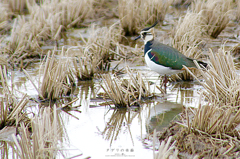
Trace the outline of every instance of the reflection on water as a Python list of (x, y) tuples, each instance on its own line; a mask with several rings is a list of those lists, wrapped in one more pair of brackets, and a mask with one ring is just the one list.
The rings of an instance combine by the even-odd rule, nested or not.
[[(109, 120), (106, 124), (106, 126), (103, 131), (102, 134), (104, 136), (105, 140), (110, 140), (110, 147), (112, 144), (113, 140), (117, 140), (117, 138), (120, 132), (123, 131), (128, 131), (129, 134), (131, 138), (133, 144), (134, 146), (134, 143), (132, 137), (130, 126), (131, 125), (133, 120), (140, 112), (138, 111), (132, 111), (129, 109), (114, 109)], [(110, 111), (107, 111), (107, 113), (110, 113)]]
[[(172, 83), (168, 86), (167, 93), (164, 97), (160, 96), (152, 99), (142, 101), (141, 107), (139, 107), (128, 109), (110, 109), (109, 106), (101, 106), (105, 101), (97, 95), (103, 92), (100, 86), (100, 80), (94, 80), (92, 81), (79, 81), (73, 90), (71, 95), (60, 100), (56, 104), (58, 109), (63, 110), (61, 115), (64, 116), (61, 120), (64, 128), (69, 139), (69, 143), (64, 143), (64, 148), (66, 153), (65, 157), (58, 156), (58, 158), (72, 157), (81, 154), (83, 154), (82, 158), (90, 156), (94, 159), (104, 158), (108, 158), (110, 148), (113, 149), (118, 149), (133, 150), (131, 154), (135, 159), (144, 158), (152, 158), (152, 150), (146, 147), (143, 143), (143, 139), (155, 129), (162, 130), (173, 119), (181, 112), (183, 106), (194, 106), (197, 100), (198, 94), (195, 92), (201, 87), (192, 82), (184, 82)], [(22, 72), (16, 72), (13, 80), (15, 89), (28, 94), (31, 97), (36, 97), (37, 92), (29, 81)], [(146, 70), (144, 66), (141, 66), (140, 69), (144, 76), (149, 81), (155, 84), (151, 85), (151, 90), (157, 94), (161, 94), (154, 86), (160, 83), (158, 75)], [(35, 69), (26, 70), (33, 78), (37, 85), (37, 79), (41, 78)], [(35, 103), (31, 110), (36, 109), (35, 112), (39, 111), (42, 106), (49, 106), (49, 102), (45, 103)], [(74, 99), (75, 101), (71, 103)]]
[(181, 113), (182, 109), (182, 105), (180, 104), (167, 101), (163, 101), (165, 102), (159, 102), (151, 108), (150, 113), (150, 117), (146, 124), (147, 129), (149, 133), (152, 133), (154, 130), (155, 129), (158, 131), (163, 130), (163, 128), (168, 126), (171, 121), (180, 113)]

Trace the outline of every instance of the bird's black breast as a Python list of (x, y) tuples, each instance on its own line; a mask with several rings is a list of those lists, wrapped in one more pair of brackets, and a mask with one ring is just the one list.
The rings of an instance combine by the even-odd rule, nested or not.
[(145, 44), (144, 51), (144, 56), (151, 48), (152, 50), (152, 47), (153, 41), (149, 41)]

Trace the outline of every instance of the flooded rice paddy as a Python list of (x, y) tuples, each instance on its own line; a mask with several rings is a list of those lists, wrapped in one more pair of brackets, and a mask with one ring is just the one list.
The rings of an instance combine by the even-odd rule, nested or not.
[[(143, 42), (133, 40), (137, 35), (130, 35), (140, 31), (139, 24), (135, 24), (138, 28), (131, 26), (133, 32), (123, 31), (123, 25), (129, 24), (128, 18), (122, 17), (121, 12), (127, 12), (126, 7), (121, 7), (120, 1), (107, 1), (106, 7), (103, 3), (95, 4), (97, 8), (91, 8), (91, 14), (99, 13), (99, 15), (89, 16), (86, 20), (74, 21), (59, 23), (59, 26), (50, 25), (39, 32), (33, 30), (31, 34), (38, 33), (34, 35), (29, 35), (27, 30), (21, 47), (14, 43), (18, 44), (17, 33), (9, 37), (10, 32), (6, 32), (6, 38), (1, 47), (11, 56), (7, 73), (8, 95), (16, 97), (18, 102), (26, 94), (30, 100), (27, 106), (21, 113), (27, 116), (30, 122), (18, 124), (18, 114), (15, 119), (16, 123), (8, 133), (4, 134), (4, 129), (0, 131), (0, 138), (3, 142), (1, 151), (3, 156), (17, 156), (16, 158), (27, 158), (20, 155), (28, 152), (21, 153), (25, 145), (29, 145), (31, 153), (44, 156), (62, 159), (78, 158), (107, 159), (117, 158), (128, 159), (139, 159), (154, 158), (154, 148), (158, 149), (159, 140), (163, 141), (174, 136), (172, 143), (178, 142), (175, 149), (179, 158), (190, 158), (212, 157), (227, 156), (230, 151), (232, 155), (239, 156), (239, 128), (240, 124), (239, 98), (239, 47), (240, 37), (239, 16), (233, 16), (230, 12), (231, 7), (237, 9), (235, 2), (219, 1), (219, 4), (224, 4), (219, 12), (208, 8), (207, 13), (203, 8), (214, 7), (215, 1), (207, 1), (203, 4), (200, 0), (195, 0), (188, 10), (186, 3), (181, 6), (167, 4), (169, 9), (161, 22), (155, 29), (157, 40), (165, 44), (171, 45), (189, 57), (204, 60), (212, 65), (217, 64), (219, 66), (205, 71), (200, 77), (201, 84), (196, 80), (187, 79), (177, 82), (176, 77), (172, 77), (172, 81), (168, 83), (166, 95), (158, 87), (162, 84), (162, 80), (157, 73), (150, 70), (145, 64), (143, 56)], [(61, 84), (67, 89), (58, 92), (60, 97), (42, 98), (39, 89), (45, 78), (43, 74), (44, 58), (52, 58), (46, 51), (56, 52), (52, 62), (58, 63), (59, 58), (70, 59), (71, 64), (65, 66), (73, 66), (75, 61), (79, 69), (86, 67), (87, 72), (93, 68), (98, 70), (87, 80), (73, 73), (76, 69), (71, 72), (74, 78), (63, 79)], [(115, 108), (113, 103), (103, 88), (104, 79), (102, 75), (107, 74), (113, 78), (126, 79), (131, 79), (127, 70), (129, 66), (134, 76), (139, 72), (144, 82), (149, 84), (150, 96), (142, 97), (140, 90), (137, 98), (141, 99), (128, 108)], [(37, 2), (29, 5), (31, 12), (26, 19), (32, 19), (28, 25), (36, 22), (38, 13), (33, 11), (40, 6), (49, 11), (48, 5), (44, 6)], [(172, 132), (169, 127), (175, 121), (182, 130), (177, 132)], [(44, 18), (42, 24), (55, 24), (52, 20), (57, 19), (59, 13), (54, 13), (55, 17), (50, 17), (46, 22)], [(41, 138), (40, 142), (44, 141), (41, 148), (34, 146), (37, 132)], [(154, 130), (160, 133), (169, 130), (170, 134), (165, 134), (154, 140)], [(23, 132), (28, 129), (28, 143), (20, 143), (24, 137)], [(11, 144), (7, 148), (4, 142), (9, 139), (11, 134), (13, 138), (10, 143), (16, 148), (11, 149)], [(4, 82), (2, 78), (1, 97), (5, 98)], [(215, 60), (210, 59), (211, 49), (215, 56), (223, 57)], [(153, 24), (148, 16), (148, 22), (144, 22), (144, 27)], [(18, 18), (20, 31), (21, 23), (25, 24), (25, 19)], [(44, 116), (43, 108), (48, 108), (49, 115)], [(53, 83), (59, 80), (49, 78), (48, 82)], [(103, 64), (93, 63), (100, 59)], [(37, 123), (41, 127), (35, 132)], [(84, 66), (79, 64), (84, 63), (84, 59), (88, 59)], [(200, 17), (186, 19), (196, 15)], [(201, 3), (203, 10), (198, 10)], [(203, 21), (193, 21), (199, 18)], [(40, 125), (41, 119), (45, 125)], [(38, 154), (35, 150), (44, 152)], [(225, 19), (221, 21), (217, 17)], [(143, 23), (143, 19), (137, 22)], [(74, 85), (66, 85), (72, 82)], [(117, 14), (116, 8), (120, 9)], [(102, 57), (108, 56), (107, 60)], [(50, 72), (55, 69), (49, 68)], [(29, 54), (29, 59), (25, 58)], [(209, 115), (205, 119), (205, 114)], [(59, 4), (56, 0), (55, 4)], [(64, 29), (60, 28), (64, 25)], [(48, 88), (48, 84), (44, 88)], [(44, 132), (41, 136), (40, 132)]]
[[(158, 74), (149, 70), (147, 66), (131, 66), (132, 70), (140, 71), (146, 79), (152, 82), (151, 90), (156, 93), (157, 97), (143, 100), (141, 107), (133, 107), (130, 109), (114, 109), (105, 104), (105, 100), (100, 95), (103, 91), (100, 86), (101, 80), (95, 79), (92, 81), (79, 81), (73, 94), (65, 99), (64, 100), (79, 98), (78, 100), (71, 105), (76, 106), (81, 106), (77, 109), (82, 112), (73, 111), (69, 111), (69, 114), (59, 109), (59, 115), (63, 120), (65, 132), (67, 137), (63, 145), (62, 154), (56, 158), (82, 158), (90, 157), (94, 159), (105, 158), (134, 158), (138, 159), (153, 158), (152, 142), (152, 138), (150, 137), (154, 129), (161, 132), (173, 119), (177, 118), (177, 115), (182, 112), (182, 107), (195, 107), (199, 97), (198, 90), (203, 88), (196, 82), (173, 82), (168, 85), (167, 90), (167, 94), (163, 96), (160, 91), (154, 85), (160, 85), (160, 80)], [(39, 94), (22, 71), (13, 71), (15, 89), (27, 94), (35, 99)], [(39, 68), (40, 62), (37, 62), (30, 65), (26, 70), (35, 81), (39, 78)], [(27, 108), (34, 112), (38, 112), (38, 104), (32, 101), (29, 108)], [(126, 74), (122, 74), (122, 78), (128, 78)]]

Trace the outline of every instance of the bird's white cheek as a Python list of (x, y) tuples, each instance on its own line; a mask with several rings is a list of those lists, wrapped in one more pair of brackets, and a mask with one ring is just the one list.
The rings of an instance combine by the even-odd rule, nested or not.
[(148, 36), (150, 35), (146, 36), (145, 36), (144, 40), (144, 44), (148, 43), (147, 42), (152, 40), (153, 38), (153, 36)]

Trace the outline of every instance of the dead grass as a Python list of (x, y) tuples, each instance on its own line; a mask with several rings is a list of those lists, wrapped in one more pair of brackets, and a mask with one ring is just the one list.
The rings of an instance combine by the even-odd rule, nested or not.
[(13, 150), (15, 150), (14, 146), (15, 147), (11, 136), (12, 134), (16, 134), (16, 128), (12, 126), (13, 127), (4, 127), (4, 128), (0, 130), (0, 139), (1, 147), (0, 149), (1, 155), (0, 155), (2, 159), (14, 158), (15, 156), (15, 151)]
[[(36, 15), (41, 15), (40, 20), (44, 22), (44, 18), (48, 17), (53, 20), (54, 20), (52, 16), (54, 16), (56, 20), (58, 25), (62, 25), (66, 28), (68, 28), (76, 26), (80, 26), (84, 19), (89, 18), (93, 16), (94, 10), (94, 6), (95, 2), (92, 0), (80, 0), (82, 1), (74, 0), (44, 0), (46, 1), (41, 1), (40, 4), (34, 3), (28, 3), (28, 7), (31, 15), (35, 15), (36, 17), (40, 17)], [(54, 23), (45, 23), (50, 25), (54, 25)]]
[(199, 14), (197, 13), (192, 13), (189, 9), (184, 17), (185, 18), (180, 18), (177, 24), (175, 29), (172, 32), (172, 46), (178, 50), (186, 56), (191, 58), (198, 59), (201, 57), (201, 52), (198, 47), (203, 41), (202, 40), (202, 30), (201, 25), (203, 25), (202, 21), (201, 23), (201, 18)]
[[(203, 106), (199, 104), (198, 108), (187, 108), (180, 115), (180, 121), (176, 121), (171, 124), (165, 131), (160, 133), (159, 139), (163, 140), (171, 136), (173, 136), (176, 141), (176, 146), (179, 152), (177, 157), (184, 158), (217, 158), (221, 157), (225, 158), (230, 156), (234, 158), (239, 157), (239, 148), (238, 150), (240, 144), (239, 139), (239, 132), (240, 120), (239, 115), (240, 111), (233, 107), (224, 106), (220, 107), (216, 105), (212, 105), (208, 103), (208, 104)], [(201, 100), (201, 95), (199, 99)]]
[(56, 51), (54, 49), (51, 53), (51, 51), (49, 51), (45, 61), (41, 64), (40, 69), (40, 71), (43, 70), (43, 73), (41, 77), (41, 72), (39, 72), (40, 76), (38, 76), (42, 79), (39, 79), (38, 83), (38, 87), (36, 86), (31, 78), (28, 73), (24, 70), (24, 71), (27, 76), (31, 81), (33, 85), (38, 92), (39, 94), (39, 98), (43, 99), (44, 100), (46, 99), (51, 100), (55, 100), (67, 95), (71, 92), (72, 87), (75, 83), (71, 68), (71, 64), (69, 66), (70, 60), (68, 56), (68, 51), (65, 51), (63, 47), (59, 57), (56, 55)]
[(189, 154), (196, 155), (196, 154), (200, 157), (208, 158), (225, 157), (230, 156), (239, 157), (239, 150), (238, 148), (240, 143), (239, 140), (239, 132), (240, 120), (239, 115), (240, 111), (235, 108), (231, 107), (232, 108), (225, 106), (219, 107), (216, 105), (207, 105), (203, 106), (200, 104), (198, 108), (187, 108), (181, 116), (181, 122), (177, 122), (182, 128), (179, 129), (177, 133), (175, 131), (175, 137), (177, 141), (178, 145), (177, 145), (181, 155), (185, 156)]
[[(171, 39), (172, 46), (186, 56), (193, 59), (198, 59), (202, 58), (203, 54), (202, 56), (201, 46), (205, 43), (202, 39), (202, 31), (203, 33), (202, 27), (203, 23), (202, 22), (201, 15), (198, 13), (192, 13), (189, 9), (184, 17), (185, 18), (180, 18), (177, 25), (175, 29), (172, 30)], [(184, 72), (177, 75), (173, 75), (171, 78), (174, 80), (178, 80), (180, 76), (181, 80), (193, 80), (192, 76), (186, 71), (184, 71)]]
[[(1, 0), (4, 4), (8, 5), (9, 9), (15, 14), (24, 14), (22, 13), (26, 12), (27, 6), (27, 0)], [(32, 0), (30, 1), (34, 1), (36, 0)]]
[(182, 158), (192, 158), (195, 156), (196, 159), (199, 158), (228, 158), (229, 156), (233, 158), (239, 158), (239, 151), (238, 149), (239, 145), (239, 141), (229, 136), (228, 138), (222, 139), (214, 138), (210, 136), (199, 134), (190, 133), (190, 134), (186, 133), (186, 131), (182, 131), (178, 136), (177, 142), (178, 140), (179, 144), (177, 145), (180, 152), (179, 155)]
[(30, 22), (26, 22), (26, 20), (24, 16), (20, 16), (16, 19), (15, 19), (11, 33), (10, 40), (7, 45), (4, 49), (4, 53), (9, 55), (8, 62), (12, 65), (13, 69), (15, 66), (19, 66), (20, 62), (24, 60), (25, 58), (33, 56), (37, 56), (35, 55), (38, 54), (38, 51), (37, 51), (40, 47), (38, 41), (31, 31), (33, 27), (31, 26), (36, 24), (31, 24)]
[(86, 41), (81, 35), (81, 40), (83, 41), (83, 45), (79, 43), (77, 48), (75, 47), (71, 49), (72, 55), (73, 56), (74, 72), (76, 76), (79, 80), (91, 80), (94, 76), (97, 73), (105, 71), (109, 71), (111, 65), (110, 64), (111, 61), (123, 56), (119, 53), (119, 48), (120, 46), (118, 42), (120, 38), (120, 32), (116, 25), (117, 24), (114, 24), (108, 28), (109, 27), (104, 27), (100, 28), (94, 24), (90, 26), (88, 30), (89, 37)]
[(60, 59), (57, 59), (54, 51), (52, 51), (52, 55), (49, 51), (44, 68), (44, 70), (42, 82), (40, 85), (40, 97), (42, 97), (48, 99), (56, 99), (60, 97), (64, 96), (68, 94), (68, 92), (71, 92), (71, 88), (73, 85), (74, 80), (72, 74), (71, 67), (69, 64), (70, 60), (68, 59), (67, 50), (65, 53), (63, 47), (59, 58)]
[(94, 76), (94, 73), (96, 73), (96, 63), (97, 63), (94, 58), (93, 60), (87, 55), (83, 56), (85, 57), (81, 57), (79, 56), (73, 59), (74, 71), (75, 76), (79, 79), (77, 80), (83, 81), (88, 80), (92, 80)]
[(120, 32), (116, 25), (117, 24), (114, 24), (108, 28), (106, 27), (101, 28), (96, 26), (97, 25), (91, 25), (90, 29), (88, 30), (89, 35), (90, 35), (87, 41), (86, 43), (85, 41), (85, 46), (87, 50), (83, 50), (86, 51), (88, 51), (88, 56), (92, 57), (97, 63), (97, 69), (102, 70), (102, 71), (109, 70), (110, 64), (109, 62), (114, 59), (116, 52), (115, 50), (117, 49), (118, 42), (120, 38)]
[[(196, 62), (196, 64), (204, 81), (200, 81), (193, 73), (188, 70), (191, 75), (199, 81), (205, 89), (199, 97), (200, 102), (199, 103), (198, 108), (186, 108), (181, 117), (181, 121), (176, 123), (182, 126), (175, 135), (177, 140), (178, 146), (180, 153), (191, 154), (198, 154), (199, 157), (211, 157), (209, 158), (232, 156), (239, 157), (239, 149), (235, 148), (239, 146), (240, 142), (239, 129), (240, 124), (239, 107), (239, 90), (240, 92), (239, 84), (240, 80), (239, 76), (236, 72), (232, 56), (230, 55), (230, 51), (225, 51), (224, 46), (221, 47), (216, 54), (210, 50), (209, 52), (210, 64), (207, 69), (202, 70)], [(204, 99), (206, 104), (202, 107), (201, 100)]]
[(176, 139), (172, 144), (171, 141), (172, 143), (171, 139), (172, 141), (172, 136), (171, 136), (168, 138), (166, 144), (165, 141), (161, 141), (161, 142), (158, 149), (157, 153), (155, 152), (156, 138), (156, 130), (154, 130), (153, 137), (153, 158), (155, 159), (172, 158), (177, 158), (178, 154), (178, 150), (177, 149), (175, 146), (176, 142)]
[(2, 90), (1, 88), (0, 107), (0, 141), (1, 145), (0, 149), (1, 153), (1, 158), (14, 158), (14, 145), (12, 141), (11, 135), (17, 133), (19, 129), (18, 128), (21, 124), (28, 125), (30, 121), (27, 113), (25, 110), (29, 101), (29, 100), (26, 94), (19, 100), (18, 99), (13, 93), (13, 86), (10, 87), (8, 83), (6, 67), (1, 65), (0, 68), (0, 74), (1, 82)]
[(240, 1), (235, 1), (237, 5), (236, 10), (236, 20), (239, 21), (240, 19)]
[(12, 14), (10, 10), (9, 9), (7, 4), (3, 3), (0, 2), (0, 14), (1, 12), (0, 19), (0, 33), (7, 31), (9, 28), (10, 30), (10, 26), (8, 20), (11, 18)]
[(198, 1), (194, 1), (191, 7), (192, 11), (195, 13), (200, 13), (202, 17), (202, 22), (205, 24), (202, 26), (204, 29), (206, 34), (210, 35), (213, 38), (217, 38), (218, 36), (222, 31), (228, 24), (230, 19), (229, 18), (231, 11), (231, 1), (227, 0), (211, 0), (205, 1), (205, 2), (201, 0), (196, 0)]
[(23, 111), (29, 101), (26, 94), (24, 95), (20, 101), (18, 101), (16, 96), (13, 94), (12, 90), (8, 84), (7, 81), (7, 72), (5, 67), (4, 66), (0, 66), (0, 72), (1, 84), (3, 88), (2, 92), (3, 96), (3, 97), (0, 98), (1, 109), (0, 114), (0, 129), (2, 129), (7, 126), (15, 126), (17, 127), (19, 123), (24, 122), (28, 119), (25, 112)]
[[(150, 93), (150, 83), (146, 84), (143, 80), (142, 76), (139, 72), (135, 77), (128, 67), (127, 66), (127, 72), (130, 79), (120, 79), (115, 76), (112, 77), (108, 74), (102, 75), (103, 83), (101, 86), (106, 94), (108, 98), (110, 98), (114, 105), (118, 108), (125, 107), (129, 108), (133, 105), (138, 105), (142, 98), (151, 97), (153, 93)], [(111, 103), (108, 104), (111, 105)]]
[(132, 0), (119, 0), (118, 3), (118, 7), (119, 17), (121, 25), (121, 27), (124, 31), (123, 35), (134, 35), (138, 33), (139, 29), (140, 28), (141, 28), (147, 24), (151, 24), (151, 25), (158, 20), (162, 22), (164, 20), (167, 10), (170, 5), (172, 1), (152, 0), (142, 0), (138, 1)]
[(210, 49), (209, 54), (210, 62), (211, 64), (207, 70), (201, 70), (199, 65), (197, 64), (196, 64), (200, 71), (199, 71), (202, 76), (205, 82), (201, 82), (199, 78), (198, 78), (194, 75), (188, 70), (193, 76), (193, 77), (197, 79), (205, 89), (204, 93), (203, 94), (207, 100), (215, 105), (227, 105), (235, 107), (235, 106), (239, 106), (240, 90), (240, 80), (239, 76), (236, 72), (236, 69), (234, 65), (233, 59), (230, 53), (230, 51), (226, 51), (225, 52), (224, 47), (221, 47), (215, 55)]
[(138, 112), (134, 112), (126, 109), (114, 109), (112, 114), (109, 120), (106, 124), (106, 125), (105, 129), (101, 132), (105, 139), (106, 140), (110, 140), (110, 147), (115, 139), (116, 141), (120, 132), (121, 134), (121, 131), (128, 131), (130, 135), (132, 142), (134, 145), (132, 135), (131, 133), (130, 126), (134, 118), (139, 114)]
[(194, 116), (192, 122), (187, 126), (194, 132), (201, 133), (203, 132), (216, 138), (224, 138), (226, 134), (227, 135), (234, 137), (240, 138), (238, 131), (239, 131), (237, 127), (240, 123), (240, 118), (239, 114), (240, 112), (238, 109), (237, 113), (235, 108), (222, 109), (213, 105), (209, 105), (203, 106), (200, 105), (198, 109), (194, 109)]
[(26, 122), (28, 121), (27, 114), (23, 112), (23, 111), (27, 104), (29, 100), (28, 100), (26, 95), (24, 96), (23, 97), (19, 102), (13, 99), (11, 95), (5, 95), (5, 97), (0, 99), (2, 100), (0, 101), (1, 105), (0, 120), (0, 129), (2, 129), (5, 127), (11, 126), (15, 126), (17, 127), (19, 123), (24, 122), (28, 123)]
[(141, 20), (140, 22), (141, 17), (142, 16), (138, 14), (140, 9), (139, 7), (140, 5), (140, 1), (130, 0), (119, 0), (118, 3), (119, 18), (121, 23), (121, 27), (124, 31), (123, 35), (133, 35), (137, 34), (138, 30), (138, 26), (142, 25), (141, 24)]
[[(203, 57), (201, 49), (202, 45), (205, 43), (203, 39), (207, 37), (206, 35), (210, 35), (211, 37), (216, 38), (227, 25), (229, 22), (229, 18), (231, 10), (231, 5), (230, 1), (218, 0), (216, 1), (212, 0), (204, 1), (200, 0), (196, 0), (192, 2), (191, 7), (187, 12), (184, 18), (180, 18), (176, 27), (172, 32), (172, 43), (173, 47), (177, 49), (182, 53), (188, 57), (198, 60)], [(176, 81), (179, 76), (183, 80), (193, 80), (191, 75), (186, 71), (182, 73), (171, 77)], [(193, 74), (197, 74), (196, 70)]]
[[(238, 148), (240, 144), (239, 139), (240, 126), (239, 93), (240, 89), (239, 85), (240, 79), (236, 69), (234, 65), (233, 58), (230, 53), (232, 51), (225, 51), (225, 47), (223, 45), (215, 54), (210, 50), (208, 55), (210, 63), (207, 69), (203, 69), (196, 63), (203, 81), (199, 77), (196, 77), (189, 69), (188, 71), (192, 76), (198, 80), (205, 89), (201, 91), (197, 108), (185, 108), (185, 110), (180, 117), (180, 121), (175, 122), (175, 126), (171, 125), (166, 131), (161, 134), (160, 138), (162, 139), (173, 135), (177, 141), (177, 145), (179, 152), (179, 156), (185, 157), (187, 156), (192, 157), (196, 155), (201, 158), (212, 158), (221, 157), (225, 158), (230, 156), (234, 158), (239, 158), (239, 150)], [(204, 100), (204, 106), (200, 103)]]
[[(64, 1), (52, 0), (40, 1), (39, 4), (34, 1), (25, 1), (29, 11), (30, 17), (22, 16), (18, 16), (15, 20), (11, 33), (11, 37), (8, 43), (3, 52), (10, 55), (8, 61), (12, 66), (21, 67), (20, 63), (24, 63), (23, 60), (30, 57), (34, 57), (39, 55), (42, 51), (40, 47), (46, 44), (47, 40), (56, 41), (60, 39), (62, 32), (68, 28), (75, 26), (79, 26), (85, 18), (92, 16), (93, 8), (93, 1), (83, 0), (85, 1), (72, 0)], [(16, 2), (10, 1), (14, 3)]]
[(181, 7), (184, 6), (182, 7), (187, 7), (191, 4), (193, 0), (173, 0), (172, 5), (176, 7)]
[(59, 141), (62, 141), (62, 135), (63, 133), (61, 127), (62, 127), (60, 123), (59, 124), (58, 114), (56, 110), (56, 106), (54, 106), (53, 111), (52, 111), (50, 107), (44, 107), (41, 111), (40, 116), (36, 116), (32, 119), (31, 123), (32, 133), (30, 133), (27, 127), (22, 124), (21, 125), (20, 130), (20, 134), (16, 136), (12, 134), (16, 148), (16, 152), (18, 157), (23, 158), (33, 159), (40, 158), (55, 158), (60, 148), (59, 145)]

